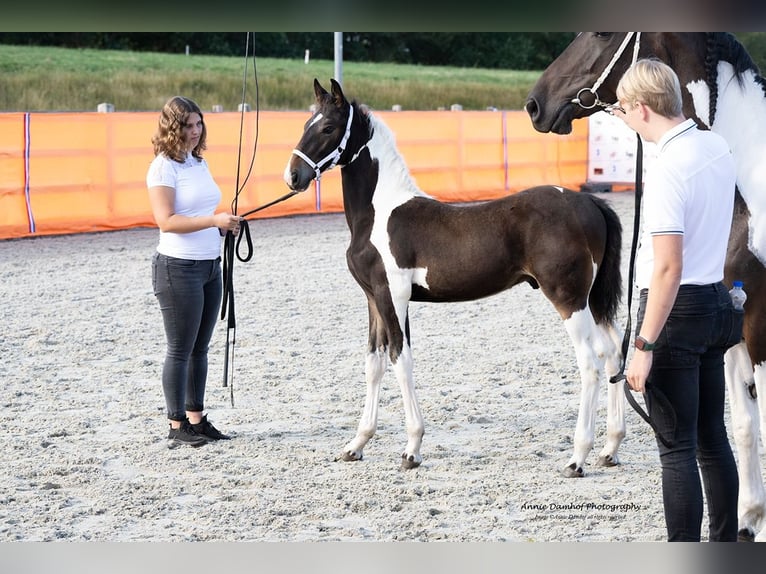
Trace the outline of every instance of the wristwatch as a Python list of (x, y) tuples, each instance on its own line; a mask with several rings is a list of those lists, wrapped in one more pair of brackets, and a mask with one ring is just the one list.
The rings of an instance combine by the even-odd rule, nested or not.
[(649, 343), (647, 340), (640, 336), (637, 336), (634, 342), (634, 345), (637, 350), (644, 351), (651, 351), (655, 349), (656, 343)]

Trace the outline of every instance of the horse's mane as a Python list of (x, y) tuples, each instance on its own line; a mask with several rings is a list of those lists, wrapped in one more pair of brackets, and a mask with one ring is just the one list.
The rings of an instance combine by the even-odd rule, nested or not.
[(388, 175), (397, 177), (399, 181), (399, 188), (409, 190), (413, 195), (428, 196), (417, 185), (410, 173), (407, 164), (397, 148), (395, 134), (383, 120), (379, 118), (366, 106), (355, 101), (350, 102), (363, 118), (369, 132), (371, 151), (381, 163), (381, 171), (385, 171)]
[(766, 81), (761, 75), (758, 67), (740, 42), (731, 33), (718, 32), (706, 33), (706, 54), (705, 58), (706, 80), (710, 95), (710, 125), (713, 125), (716, 112), (718, 91), (717, 87), (718, 75), (718, 69), (717, 65), (720, 60), (725, 60), (733, 66), (737, 80), (741, 86), (743, 82), (742, 74), (749, 70), (754, 71), (756, 81), (760, 84), (766, 98)]

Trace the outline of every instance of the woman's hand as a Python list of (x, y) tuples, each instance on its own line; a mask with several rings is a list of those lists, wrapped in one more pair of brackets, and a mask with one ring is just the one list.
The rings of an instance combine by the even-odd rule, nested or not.
[(653, 359), (653, 352), (636, 350), (628, 366), (626, 374), (626, 378), (631, 389), (635, 391), (643, 393), (645, 390), (645, 385), (651, 370)]
[(215, 224), (224, 236), (226, 232), (231, 231), (236, 237), (239, 233), (242, 219), (240, 216), (235, 215), (225, 212), (215, 214), (214, 219)]

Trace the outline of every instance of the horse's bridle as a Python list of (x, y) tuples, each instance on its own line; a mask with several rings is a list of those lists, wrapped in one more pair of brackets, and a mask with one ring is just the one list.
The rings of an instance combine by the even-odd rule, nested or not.
[[(597, 90), (610, 74), (614, 66), (625, 50), (631, 39), (635, 36), (633, 51), (632, 63), (637, 62), (641, 32), (628, 32), (622, 42), (620, 46), (603, 72), (595, 82), (592, 87), (580, 89), (570, 103), (577, 104), (582, 108), (588, 110), (598, 106), (604, 108), (607, 112), (611, 106), (617, 104), (608, 104), (600, 100), (597, 93)], [(584, 93), (588, 93), (592, 95), (594, 99), (593, 103), (589, 105), (583, 103), (580, 96)]]
[(345, 150), (351, 131), (351, 127), (354, 114), (354, 110), (353, 105), (349, 104), (349, 114), (346, 126), (345, 132), (338, 145), (334, 150), (321, 160), (319, 162), (315, 162), (301, 151), (296, 148), (291, 153), (296, 155), (308, 164), (315, 172), (315, 177), (318, 182), (320, 180), (323, 166), (329, 162), (328, 170), (336, 166), (341, 156)]

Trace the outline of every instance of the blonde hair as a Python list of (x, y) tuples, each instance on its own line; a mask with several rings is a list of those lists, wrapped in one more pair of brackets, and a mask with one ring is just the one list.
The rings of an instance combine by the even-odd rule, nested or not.
[(645, 104), (658, 114), (670, 118), (682, 116), (682, 96), (680, 82), (676, 73), (671, 67), (655, 58), (637, 60), (625, 73), (619, 81), (616, 91), (617, 99), (625, 105), (629, 105), (638, 102)]
[(161, 153), (176, 161), (183, 162), (186, 158), (186, 143), (183, 139), (183, 129), (191, 113), (197, 113), (202, 121), (202, 132), (198, 143), (191, 153), (196, 159), (201, 159), (202, 151), (206, 149), (206, 127), (202, 113), (199, 107), (193, 100), (180, 96), (174, 96), (167, 101), (161, 110), (157, 130), (151, 140), (154, 147), (155, 156)]

